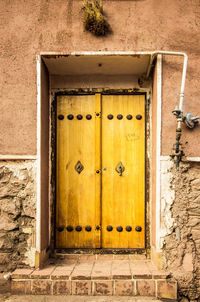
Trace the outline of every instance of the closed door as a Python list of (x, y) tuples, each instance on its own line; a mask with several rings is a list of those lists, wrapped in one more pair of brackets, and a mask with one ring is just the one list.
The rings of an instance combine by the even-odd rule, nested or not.
[(57, 147), (56, 226), (56, 247), (62, 248), (145, 248), (145, 99), (144, 95), (97, 95), (65, 95), (57, 97)]

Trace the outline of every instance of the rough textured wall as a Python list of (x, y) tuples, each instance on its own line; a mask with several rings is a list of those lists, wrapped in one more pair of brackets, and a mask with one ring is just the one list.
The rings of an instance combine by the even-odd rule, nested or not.
[(10, 270), (20, 265), (27, 265), (34, 266), (35, 248), (35, 192), (35, 171), (34, 162), (30, 161), (1, 161), (0, 164), (0, 271)]
[(178, 172), (174, 166), (169, 173), (173, 175), (171, 184), (172, 188), (175, 192), (175, 197), (174, 201), (171, 205), (171, 208), (173, 220), (173, 227), (171, 227), (171, 232), (164, 238), (164, 254), (166, 262), (164, 267), (170, 270), (172, 274), (178, 282), (178, 288), (180, 301), (184, 302), (191, 301), (200, 301), (200, 163), (182, 163)]
[[(130, 1), (108, 0), (103, 0), (103, 6), (113, 33), (105, 38), (98, 38), (83, 30), (83, 21), (82, 0), (31, 0), (27, 1), (21, 0), (5, 0), (0, 2), (1, 19), (0, 26), (1, 43), (0, 48), (0, 63), (1, 67), (0, 76), (1, 99), (0, 128), (2, 132), (0, 136), (0, 146), (2, 154), (36, 154), (36, 54), (43, 52), (56, 52), (69, 53), (75, 51), (149, 51), (158, 49), (165, 50), (185, 51), (189, 54), (188, 71), (186, 84), (187, 104), (187, 110), (194, 110), (200, 113), (198, 103), (199, 65), (200, 57), (199, 53), (200, 41), (199, 35), (200, 17), (200, 7), (199, 0), (167, 0), (134, 0)], [(166, 86), (164, 97), (163, 118), (163, 125), (167, 127), (163, 132), (163, 154), (170, 154), (175, 135), (176, 120), (171, 113), (177, 100), (177, 93), (180, 87), (179, 76), (179, 68), (183, 67), (178, 59), (178, 65), (169, 59), (172, 64), (164, 73)], [(188, 146), (192, 146), (196, 138), (196, 132), (192, 132), (188, 137), (186, 148), (187, 153)], [(199, 156), (200, 145), (189, 151), (191, 156)]]
[(172, 212), (171, 209), (173, 205), (175, 194), (174, 188), (171, 183), (173, 178), (172, 167), (173, 169), (174, 164), (172, 160), (171, 161), (169, 156), (160, 161), (160, 197), (161, 195), (160, 202), (161, 207), (160, 210), (161, 215), (160, 218), (160, 234), (161, 240), (160, 245), (162, 249), (166, 235), (170, 234), (171, 230), (173, 226), (174, 220), (172, 216)]

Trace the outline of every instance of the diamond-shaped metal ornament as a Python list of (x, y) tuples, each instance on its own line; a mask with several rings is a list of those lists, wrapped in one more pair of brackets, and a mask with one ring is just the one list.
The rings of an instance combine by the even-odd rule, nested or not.
[(80, 161), (78, 161), (75, 166), (75, 169), (79, 174), (83, 171), (84, 167)]
[(122, 176), (122, 174), (125, 170), (125, 168), (122, 163), (121, 160), (116, 167), (115, 169), (119, 174), (119, 176)]

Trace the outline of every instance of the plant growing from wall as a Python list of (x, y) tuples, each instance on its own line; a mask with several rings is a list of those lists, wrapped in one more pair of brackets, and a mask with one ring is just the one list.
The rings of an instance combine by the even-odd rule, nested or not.
[(90, 1), (86, 0), (84, 0), (83, 4), (84, 14), (84, 28), (96, 36), (103, 36), (107, 35), (110, 31), (110, 26), (108, 22), (106, 17), (104, 15), (102, 7), (99, 1), (99, 0)]

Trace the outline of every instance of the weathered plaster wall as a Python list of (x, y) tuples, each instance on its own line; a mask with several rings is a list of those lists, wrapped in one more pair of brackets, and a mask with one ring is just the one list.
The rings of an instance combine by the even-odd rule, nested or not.
[[(199, 0), (168, 0), (134, 0), (130, 1), (108, 0), (103, 1), (104, 10), (107, 16), (113, 32), (110, 36), (103, 38), (97, 38), (88, 33), (83, 31), (82, 18), (82, 1), (64, 0), (31, 0), (27, 1), (20, 0), (0, 1), (1, 20), (0, 27), (1, 40), (0, 51), (0, 87), (1, 91), (0, 132), (0, 154), (36, 154), (36, 54), (43, 52), (52, 52), (67, 53), (79, 51), (150, 51), (158, 49), (180, 51), (186, 51), (189, 57), (184, 110), (191, 111), (196, 114), (200, 114), (198, 101), (199, 97), (200, 59), (199, 49), (200, 45), (199, 29), (200, 23), (200, 5)], [(163, 162), (161, 173), (161, 232), (163, 237), (162, 241), (165, 253), (164, 267), (170, 269), (179, 283), (179, 292), (193, 300), (200, 296), (199, 291), (200, 283), (198, 263), (200, 246), (199, 229), (199, 187), (200, 167), (196, 164), (183, 166), (178, 172)], [(1, 165), (0, 194), (0, 264), (9, 269), (17, 263), (33, 265), (34, 244), (35, 206), (35, 168), (34, 163), (29, 161), (11, 162), (3, 161)], [(171, 152), (175, 137), (176, 120), (171, 113), (178, 101), (182, 67), (182, 59), (165, 56), (163, 61), (162, 136), (162, 155), (168, 156)], [(184, 150), (187, 156), (200, 156), (200, 144), (196, 144), (200, 138), (200, 128), (191, 131), (183, 127), (183, 140)]]
[[(191, 0), (189, 4), (187, 0), (170, 1), (162, 0), (125, 1), (109, 0), (103, 2), (103, 7), (112, 28), (112, 34), (105, 38), (97, 38), (88, 32), (84, 32), (82, 20), (83, 13), (82, 8), (82, 0), (56, 0), (41, 0), (33, 1), (14, 0), (12, 1), (0, 1), (1, 21), (0, 27), (1, 35), (0, 58), (1, 70), (0, 76), (1, 94), (1, 104), (0, 121), (1, 137), (0, 142), (1, 154), (36, 154), (36, 54), (43, 52), (52, 52), (69, 53), (73, 51), (151, 51), (156, 49), (182, 51), (186, 51), (189, 56), (189, 61), (186, 85), (186, 97), (188, 101), (184, 109), (196, 111), (199, 115), (198, 97), (199, 67), (200, 56), (199, 52), (200, 38), (199, 40), (200, 9), (199, 0)], [(164, 155), (170, 154), (175, 135), (174, 130), (176, 126), (175, 118), (171, 114), (177, 99), (177, 93), (179, 89), (180, 70), (182, 66), (179, 59), (174, 60), (170, 57), (166, 59), (166, 67), (163, 71), (164, 78), (163, 95), (163, 136), (162, 151)], [(191, 156), (200, 156), (200, 146), (192, 147), (197, 137), (199, 138), (199, 129), (190, 133), (185, 129), (186, 136), (184, 140), (188, 142), (185, 146), (185, 151)]]
[(34, 266), (35, 260), (35, 200), (36, 198), (35, 193), (36, 189), (35, 186), (36, 176), (35, 163), (32, 161), (1, 161), (0, 164), (0, 272), (2, 271), (14, 269), (18, 265), (27, 265)]
[(161, 239), (160, 246), (163, 247), (165, 235), (166, 237), (170, 232), (174, 222), (174, 220), (172, 216), (172, 212), (171, 210), (174, 202), (175, 194), (174, 188), (171, 183), (172, 183), (173, 174), (171, 170), (173, 168), (174, 164), (170, 157), (162, 158), (161, 156), (160, 165), (160, 206), (160, 214), (161, 212), (160, 221), (160, 235)]
[(164, 256), (163, 267), (169, 270), (174, 277), (178, 282), (179, 300), (183, 302), (192, 301), (200, 301), (200, 163), (182, 163), (178, 171), (169, 161), (162, 161), (162, 180), (161, 185), (162, 197), (161, 201), (162, 207), (162, 223), (161, 227), (163, 239), (162, 240)]

